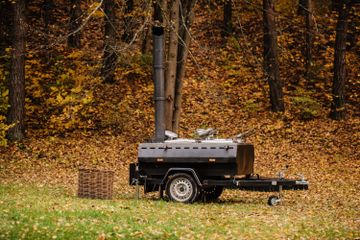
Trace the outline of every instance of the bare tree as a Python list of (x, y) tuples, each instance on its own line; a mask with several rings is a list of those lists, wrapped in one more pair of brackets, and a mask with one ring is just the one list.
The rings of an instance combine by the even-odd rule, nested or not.
[(341, 5), (341, 0), (331, 0), (331, 10), (334, 11), (338, 11), (338, 9)]
[(125, 14), (124, 23), (124, 27), (125, 27), (122, 39), (124, 42), (129, 43), (133, 37), (133, 18), (131, 15), (133, 11), (134, 7), (134, 1), (132, 0), (126, 0)]
[(165, 24), (166, 17), (165, 14), (166, 14), (167, 2), (166, 0), (154, 0), (153, 5), (154, 10), (153, 13), (154, 13), (153, 17), (155, 24), (160, 24), (164, 26)]
[(179, 35), (179, 39), (177, 61), (176, 79), (175, 86), (175, 95), (173, 111), (173, 131), (177, 133), (180, 119), (181, 106), (182, 96), (182, 91), (183, 81), (185, 74), (185, 66), (189, 47), (191, 38), (190, 39), (190, 34), (189, 30), (193, 20), (194, 16), (193, 9), (197, 0), (180, 0), (180, 12)]
[(150, 53), (151, 45), (151, 29), (148, 25), (148, 27), (145, 27), (145, 29), (143, 33), (142, 38), (141, 50), (142, 54), (148, 54)]
[[(160, 25), (164, 27), (165, 25), (165, 19), (164, 14), (166, 14), (165, 11), (167, 5), (167, 1), (165, 0), (153, 0), (152, 3), (153, 17), (153, 21), (155, 25)], [(143, 54), (149, 54), (150, 52), (152, 40), (152, 29), (149, 25), (145, 29), (143, 36), (142, 47), (141, 45), (141, 50)], [(150, 7), (150, 3), (149, 5), (146, 0), (143, 5), (144, 10)]]
[(12, 35), (13, 42), (12, 46), (11, 67), (11, 72), (9, 86), (9, 104), (10, 106), (7, 118), (7, 122), (12, 125), (8, 132), (8, 138), (11, 140), (20, 140), (24, 138), (25, 126), (24, 128), (25, 108), (25, 14), (26, 0), (17, 0), (13, 5), (13, 37)]
[(273, 0), (263, 0), (263, 10), (264, 32), (264, 53), (263, 51), (264, 59), (264, 66), (266, 77), (270, 87), (270, 97), (271, 107), (272, 111), (277, 112), (285, 110), (283, 98), (282, 83), (280, 79), (279, 66), (278, 60), (277, 41), (277, 37), (275, 19), (275, 13)]
[(52, 14), (51, 16), (52, 10), (53, 10), (55, 6), (53, 0), (44, 0), (41, 7), (41, 14), (43, 21), (45, 25), (45, 32), (48, 33), (49, 31), (49, 30), (48, 26), (52, 19)]
[(49, 36), (51, 30), (49, 26), (53, 21), (54, 20), (53, 11), (56, 7), (53, 0), (43, 0), (41, 4), (41, 18), (44, 24), (44, 30), (45, 36), (43, 44), (44, 48), (45, 51), (42, 52), (43, 56), (43, 59), (47, 62), (49, 62), (51, 58), (52, 53), (53, 52), (49, 50), (51, 44)]
[(308, 79), (309, 78), (311, 70), (312, 62), (312, 53), (313, 33), (313, 26), (314, 28), (312, 2), (311, 0), (303, 0), (304, 2), (304, 13), (306, 26), (305, 39), (305, 75)]
[(117, 35), (116, 28), (117, 24), (116, 17), (116, 13), (117, 5), (114, 0), (103, 0), (103, 8), (105, 15), (105, 19), (104, 44), (105, 42), (103, 58), (102, 75), (105, 83), (114, 83), (115, 81), (114, 76), (115, 78), (115, 72), (117, 59), (118, 59), (115, 47), (117, 42)]
[(223, 10), (223, 25), (224, 23), (223, 30), (223, 36), (227, 36), (232, 33), (232, 0), (226, 0), (224, 1)]
[(69, 31), (70, 33), (67, 40), (68, 46), (70, 48), (80, 48), (81, 44), (81, 31), (78, 31), (78, 27), (79, 28), (81, 24), (81, 20), (80, 18), (82, 13), (81, 6), (81, 0), (71, 0), (70, 2), (71, 4), (69, 13), (70, 17), (69, 26)]
[(179, 19), (179, 0), (173, 0), (171, 4), (170, 17), (170, 24), (169, 22), (170, 28), (169, 34), (168, 57), (167, 66), (165, 78), (166, 84), (165, 91), (165, 95), (167, 99), (166, 103), (165, 114), (166, 112), (165, 121), (165, 125), (167, 130), (173, 130), (173, 114), (175, 94), (176, 73), (177, 67), (178, 41)]
[(305, 1), (308, 1), (306, 0), (298, 0), (298, 5), (297, 14), (300, 15), (304, 15), (305, 13)]
[(346, 115), (345, 102), (345, 92), (346, 70), (346, 61), (345, 57), (346, 53), (346, 43), (348, 24), (348, 18), (351, 6), (351, 0), (346, 0), (341, 2), (340, 6), (338, 8), (339, 13), (336, 30), (335, 50), (334, 65), (334, 73), (332, 91), (333, 99), (330, 117), (335, 120), (339, 120), (344, 119)]

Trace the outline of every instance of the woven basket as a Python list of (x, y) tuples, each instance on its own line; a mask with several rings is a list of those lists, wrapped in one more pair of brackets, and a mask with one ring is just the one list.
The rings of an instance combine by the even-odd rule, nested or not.
[(85, 169), (79, 169), (78, 186), (78, 197), (84, 198), (101, 199), (112, 199), (113, 188), (114, 172), (109, 170)]

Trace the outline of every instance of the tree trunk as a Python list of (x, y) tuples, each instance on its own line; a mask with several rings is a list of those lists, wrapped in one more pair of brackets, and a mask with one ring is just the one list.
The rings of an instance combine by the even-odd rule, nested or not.
[(124, 32), (122, 38), (123, 41), (127, 43), (130, 43), (133, 37), (133, 18), (131, 15), (133, 11), (134, 7), (134, 1), (132, 0), (126, 0), (125, 16), (124, 21), (124, 28), (125, 26)]
[(304, 0), (305, 4), (304, 8), (305, 12), (306, 32), (305, 37), (305, 77), (308, 78), (310, 77), (312, 62), (312, 52), (313, 32), (313, 19), (312, 4), (311, 0)]
[(41, 13), (42, 17), (45, 27), (45, 32), (48, 33), (49, 31), (49, 27), (48, 29), (49, 22), (50, 24), (52, 19), (52, 15), (51, 13), (55, 5), (54, 6), (53, 0), (44, 0), (41, 7)]
[(344, 119), (346, 114), (345, 103), (345, 91), (346, 69), (346, 61), (345, 57), (346, 53), (346, 41), (348, 25), (347, 21), (351, 6), (350, 0), (347, 0), (338, 7), (339, 13), (338, 20), (336, 30), (335, 53), (334, 62), (334, 73), (332, 91), (333, 99), (330, 117), (335, 120), (339, 120)]
[(154, 24), (156, 25), (160, 25), (165, 26), (166, 17), (165, 19), (164, 15), (165, 17), (165, 13), (167, 6), (167, 1), (165, 0), (154, 0), (153, 4), (154, 10), (154, 16), (153, 14)]
[(280, 78), (278, 58), (277, 47), (277, 37), (275, 21), (275, 14), (273, 0), (263, 0), (263, 5), (264, 35), (264, 66), (266, 77), (270, 87), (270, 97), (271, 107), (272, 111), (277, 112), (285, 110), (283, 98), (282, 84)]
[(341, 0), (331, 0), (331, 10), (334, 11), (339, 11), (339, 7), (342, 5)]
[[(150, 24), (144, 28), (143, 34), (142, 32), (142, 37), (141, 50), (142, 54), (151, 54), (151, 50), (152, 34), (151, 26), (149, 26)], [(151, 11), (153, 9), (151, 4), (150, 4), (146, 1), (145, 0), (142, 6), (142, 11), (147, 12), (150, 7)], [(147, 20), (146, 17), (147, 16), (143, 17), (143, 20), (144, 24)]]
[(24, 137), (25, 99), (25, 12), (26, 0), (17, 0), (13, 5), (14, 12), (13, 13), (13, 44), (12, 49), (11, 68), (11, 72), (9, 86), (9, 104), (10, 106), (7, 119), (8, 123), (13, 125), (8, 132), (8, 138), (11, 140), (22, 140)]
[(177, 66), (176, 77), (175, 90), (175, 94), (173, 120), (173, 126), (172, 128), (174, 132), (178, 132), (179, 122), (180, 121), (181, 103), (182, 93), (183, 79), (185, 75), (185, 66), (189, 47), (190, 43), (190, 38), (189, 29), (194, 17), (193, 10), (196, 0), (181, 0), (180, 3), (181, 4), (180, 8), (179, 37), (178, 45)]
[(105, 21), (104, 42), (105, 44), (104, 49), (103, 62), (102, 73), (103, 79), (105, 83), (110, 83), (110, 84), (115, 82), (115, 73), (117, 58), (116, 48), (117, 38), (116, 28), (117, 24), (116, 17), (116, 8), (117, 6), (114, 0), (104, 0), (103, 4), (104, 4)]
[(150, 54), (151, 46), (151, 28), (149, 27), (147, 28), (145, 28), (143, 35), (143, 39), (141, 47), (141, 50), (142, 54)]
[(54, 0), (43, 0), (41, 7), (41, 17), (43, 21), (44, 25), (44, 31), (46, 35), (46, 36), (43, 43), (44, 49), (41, 54), (44, 61), (48, 63), (51, 61), (52, 57), (52, 51), (49, 50), (51, 44), (49, 36), (50, 32), (49, 25), (53, 22), (54, 18), (52, 12), (53, 14), (53, 9), (56, 7), (53, 1)]
[(308, 0), (299, 0), (298, 3), (298, 5), (297, 14), (302, 16), (303, 15), (305, 14), (306, 2)]
[(223, 7), (224, 7), (223, 12), (224, 13), (223, 20), (224, 24), (223, 28), (223, 37), (227, 36), (232, 33), (232, 0), (225, 0)]
[(80, 18), (82, 13), (81, 8), (81, 0), (70, 0), (71, 4), (69, 13), (70, 17), (69, 28), (69, 34), (67, 41), (69, 49), (70, 48), (80, 48), (81, 44), (81, 33), (79, 30), (79, 28), (81, 24), (81, 20)]
[(177, 61), (178, 41), (179, 19), (179, 0), (173, 0), (171, 5), (170, 18), (170, 27), (168, 53), (168, 59), (166, 73), (165, 78), (166, 82), (165, 95), (167, 100), (166, 103), (165, 114), (166, 112), (165, 121), (165, 125), (167, 130), (173, 130), (173, 110), (175, 95), (175, 90)]

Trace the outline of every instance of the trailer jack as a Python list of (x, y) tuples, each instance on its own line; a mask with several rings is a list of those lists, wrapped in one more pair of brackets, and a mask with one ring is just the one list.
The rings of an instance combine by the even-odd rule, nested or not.
[(159, 188), (159, 197), (160, 199), (164, 199), (164, 189), (163, 185), (160, 185)]
[(280, 184), (279, 188), (279, 192), (277, 196), (275, 195), (270, 196), (268, 199), (268, 205), (273, 206), (279, 205), (282, 201), (282, 187)]

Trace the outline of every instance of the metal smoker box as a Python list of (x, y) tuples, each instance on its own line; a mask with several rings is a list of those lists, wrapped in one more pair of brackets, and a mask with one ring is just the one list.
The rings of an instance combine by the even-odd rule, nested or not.
[(169, 168), (180, 167), (194, 168), (202, 177), (214, 177), (218, 178), (223, 176), (251, 175), (254, 171), (254, 148), (253, 144), (237, 143), (231, 141), (211, 140), (205, 140), (201, 141), (190, 140), (184, 141), (170, 140), (163, 143), (140, 143), (138, 150), (138, 161), (139, 167), (146, 175), (157, 176), (164, 175)]

